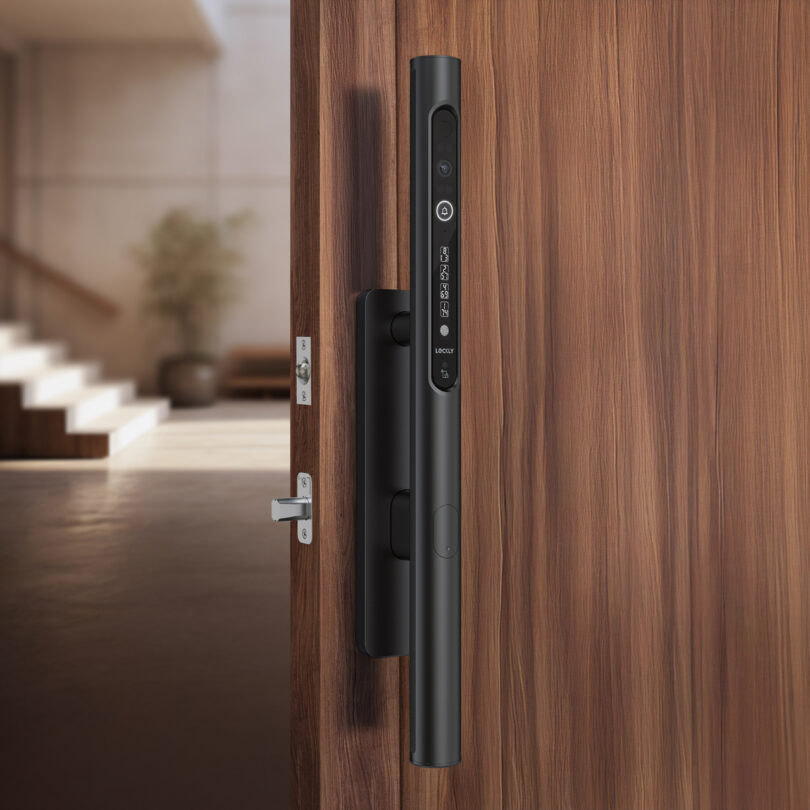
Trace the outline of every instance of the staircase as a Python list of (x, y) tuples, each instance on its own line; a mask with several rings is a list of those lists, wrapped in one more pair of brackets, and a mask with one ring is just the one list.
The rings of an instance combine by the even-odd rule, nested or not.
[(67, 361), (65, 345), (59, 343), (30, 341), (28, 327), (22, 324), (0, 322), (0, 458), (104, 458), (112, 455), (147, 432), (167, 416), (169, 408), (167, 400), (136, 398), (134, 382), (129, 381), (101, 381), (99, 364)]

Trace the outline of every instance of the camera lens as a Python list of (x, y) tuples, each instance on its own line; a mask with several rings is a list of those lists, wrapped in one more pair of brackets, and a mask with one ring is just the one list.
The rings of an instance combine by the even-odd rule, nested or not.
[(437, 165), (437, 170), (439, 174), (443, 177), (447, 177), (451, 175), (453, 168), (452, 163), (447, 160), (440, 160)]

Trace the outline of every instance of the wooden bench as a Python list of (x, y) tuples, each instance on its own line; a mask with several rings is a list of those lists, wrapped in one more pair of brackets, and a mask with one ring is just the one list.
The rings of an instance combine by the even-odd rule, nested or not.
[(260, 397), (269, 396), (290, 396), (290, 346), (264, 346), (254, 345), (234, 347), (229, 353), (225, 383), (226, 392), (232, 396)]

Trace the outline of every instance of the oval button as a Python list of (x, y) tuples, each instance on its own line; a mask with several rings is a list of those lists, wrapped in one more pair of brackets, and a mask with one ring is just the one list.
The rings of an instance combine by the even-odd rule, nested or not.
[(450, 505), (444, 505), (434, 510), (433, 531), (433, 547), (436, 554), (443, 558), (452, 558), (458, 553), (459, 545), (459, 518), (457, 509)]

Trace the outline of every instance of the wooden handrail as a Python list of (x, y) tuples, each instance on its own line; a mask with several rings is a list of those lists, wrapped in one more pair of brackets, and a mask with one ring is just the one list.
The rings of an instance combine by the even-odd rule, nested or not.
[(112, 316), (120, 314), (120, 308), (116, 303), (81, 284), (69, 276), (22, 250), (4, 237), (0, 237), (0, 250), (11, 259), (28, 270), (74, 296), (107, 315)]

